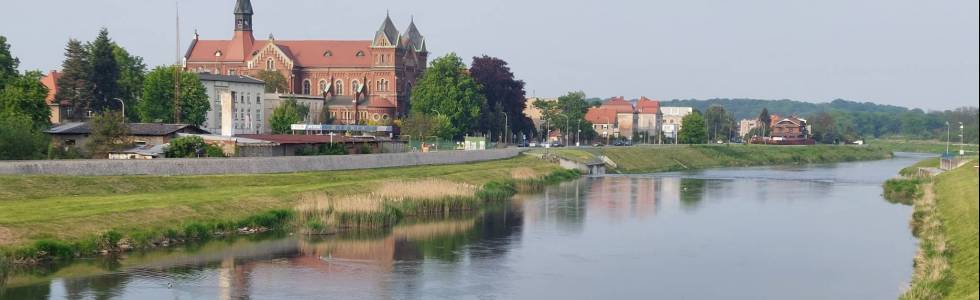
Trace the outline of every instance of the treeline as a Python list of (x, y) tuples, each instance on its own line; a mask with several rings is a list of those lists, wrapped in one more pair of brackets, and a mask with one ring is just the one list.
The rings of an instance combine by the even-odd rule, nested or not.
[(805, 118), (813, 125), (814, 134), (818, 141), (853, 140), (875, 138), (946, 139), (948, 121), (951, 129), (951, 135), (955, 141), (959, 141), (960, 125), (962, 121), (965, 143), (978, 143), (978, 107), (964, 107), (942, 111), (926, 111), (891, 105), (885, 105), (868, 102), (858, 102), (838, 99), (828, 103), (813, 103), (789, 100), (731, 99), (714, 99), (702, 100), (688, 99), (663, 101), (661, 106), (689, 106), (701, 111), (707, 111), (712, 107), (723, 107), (735, 120), (748, 119), (756, 119), (765, 108), (770, 113), (785, 117), (795, 115)]

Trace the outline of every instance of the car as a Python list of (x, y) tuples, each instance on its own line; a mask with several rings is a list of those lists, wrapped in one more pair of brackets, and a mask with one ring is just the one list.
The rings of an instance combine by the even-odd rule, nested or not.
[(521, 141), (517, 143), (517, 147), (523, 148), (527, 147), (531, 147), (530, 146), (529, 142), (525, 140), (526, 141)]

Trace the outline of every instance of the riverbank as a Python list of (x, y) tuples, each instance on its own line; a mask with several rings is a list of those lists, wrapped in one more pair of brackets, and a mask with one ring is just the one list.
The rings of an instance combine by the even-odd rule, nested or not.
[[(902, 299), (978, 299), (978, 217), (978, 179), (974, 166), (978, 162), (975, 160), (956, 169), (942, 173), (932, 178), (915, 179), (917, 193), (913, 203), (914, 209), (911, 226), (914, 235), (920, 239), (919, 250), (914, 260), (915, 269), (912, 282)], [(916, 165), (932, 166), (933, 161), (926, 161)], [(886, 194), (893, 188), (885, 185)]]
[(631, 147), (563, 148), (540, 150), (554, 153), (564, 158), (581, 162), (593, 161), (600, 156), (605, 156), (615, 164), (614, 172), (625, 173), (644, 173), (678, 171), (719, 167), (735, 167), (788, 164), (823, 163), (885, 159), (892, 157), (892, 151), (878, 147), (820, 145), (806, 146), (726, 145), (642, 145)]
[[(477, 187), (481, 191), (498, 189), (501, 182), (517, 183), (517, 178), (529, 183), (534, 179), (547, 180), (547, 176), (558, 170), (558, 166), (533, 157), (521, 156), (509, 159), (462, 164), (323, 172), (250, 175), (154, 176), (0, 176), (0, 249), (11, 255), (25, 257), (38, 253), (49, 256), (71, 255), (67, 251), (89, 250), (116, 246), (119, 241), (130, 240), (153, 242), (162, 237), (167, 241), (194, 238), (218, 231), (234, 233), (244, 226), (250, 231), (270, 227), (291, 218), (301, 200), (310, 197), (335, 198), (369, 194), (390, 183), (423, 180), (440, 180)], [(498, 183), (498, 187), (486, 187), (491, 183)]]

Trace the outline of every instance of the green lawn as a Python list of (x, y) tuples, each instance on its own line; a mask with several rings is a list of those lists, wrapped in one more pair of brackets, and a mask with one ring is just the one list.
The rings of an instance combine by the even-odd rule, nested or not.
[(155, 176), (74, 177), (62, 176), (0, 176), (0, 249), (21, 245), (40, 239), (50, 238), (69, 241), (110, 229), (125, 231), (150, 228), (165, 228), (195, 220), (234, 220), (273, 209), (292, 208), (299, 195), (305, 192), (320, 192), (335, 196), (370, 192), (383, 181), (437, 178), (479, 185), (494, 180), (510, 178), (512, 170), (520, 167), (533, 169), (542, 176), (558, 167), (533, 157), (522, 156), (511, 159), (465, 164), (360, 170), (256, 175)]
[(616, 171), (624, 173), (644, 173), (708, 168), (784, 164), (817, 163), (862, 160), (883, 159), (891, 156), (891, 151), (879, 147), (818, 145), (806, 146), (740, 145), (642, 145), (631, 147), (606, 147), (577, 149), (573, 148), (550, 149), (537, 151), (550, 151), (568, 159), (579, 161), (591, 160), (597, 155), (605, 155), (618, 165)]
[[(908, 152), (931, 153), (941, 154), (946, 151), (946, 142), (937, 140), (911, 140), (889, 139), (875, 139), (867, 141), (869, 145), (880, 147), (897, 152)], [(961, 146), (955, 146), (951, 144), (949, 147), (950, 152), (958, 152)], [(977, 145), (971, 145), (964, 148), (966, 150), (978, 151)], [(959, 142), (958, 141), (952, 141), (954, 144)]]
[(962, 167), (940, 175), (936, 177), (934, 187), (937, 198), (937, 206), (950, 249), (949, 260), (953, 283), (947, 294), (947, 299), (978, 299), (978, 254), (980, 247), (978, 243), (978, 186), (978, 177), (973, 167), (978, 162), (974, 161)]

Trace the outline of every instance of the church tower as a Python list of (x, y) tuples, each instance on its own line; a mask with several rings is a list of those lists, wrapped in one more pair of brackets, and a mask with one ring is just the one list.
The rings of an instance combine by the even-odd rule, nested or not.
[(236, 6), (234, 12), (236, 25), (235, 27), (235, 31), (252, 31), (252, 18), (253, 12), (250, 0), (237, 0)]

